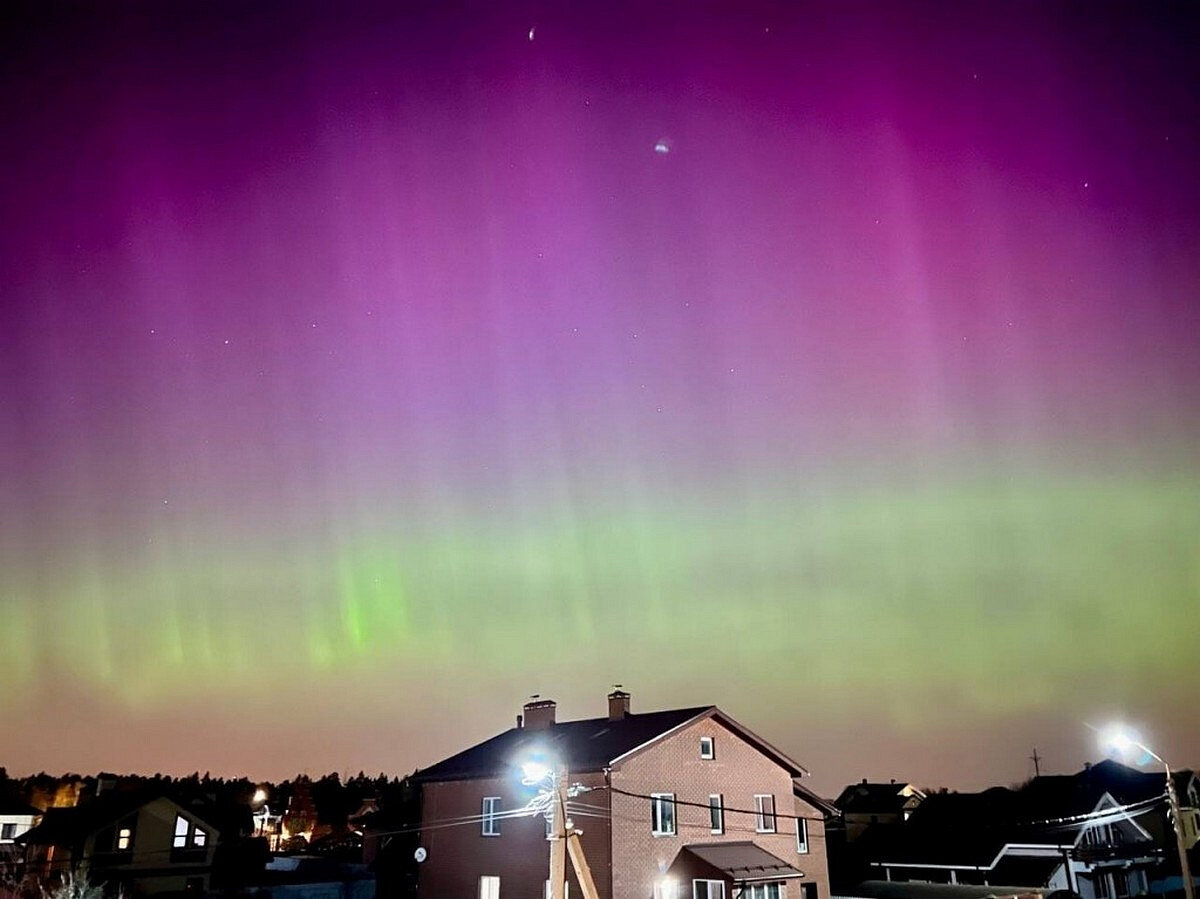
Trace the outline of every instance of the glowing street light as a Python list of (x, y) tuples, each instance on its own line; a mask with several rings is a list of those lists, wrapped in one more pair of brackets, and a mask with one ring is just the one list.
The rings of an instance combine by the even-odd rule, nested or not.
[(1129, 756), (1134, 749), (1139, 749), (1147, 756), (1156, 760), (1163, 765), (1165, 771), (1168, 800), (1175, 833), (1185, 895), (1186, 899), (1195, 899), (1194, 890), (1188, 859), (1180, 807), (1170, 766), (1165, 760), (1141, 741), (1138, 735), (1121, 726), (1112, 726), (1100, 734), (1107, 748), (1125, 757)]

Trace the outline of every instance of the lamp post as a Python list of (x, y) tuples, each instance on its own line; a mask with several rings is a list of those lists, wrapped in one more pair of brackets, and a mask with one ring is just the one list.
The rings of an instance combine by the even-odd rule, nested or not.
[(1163, 765), (1165, 772), (1168, 801), (1176, 840), (1184, 891), (1186, 899), (1195, 899), (1194, 890), (1183, 829), (1181, 811), (1170, 765), (1159, 755), (1125, 730), (1116, 729), (1108, 733), (1106, 743), (1124, 755), (1132, 748), (1139, 749)]
[[(569, 786), (568, 767), (560, 762), (552, 768), (543, 761), (532, 760), (522, 765), (524, 785), (539, 785), (540, 794), (530, 805), (548, 812), (550, 818), (549, 899), (566, 899), (566, 861), (569, 855), (585, 899), (600, 899), (579, 839), (579, 832), (567, 817), (567, 800), (586, 788), (579, 785)], [(548, 790), (540, 787), (548, 781), (550, 786)]]

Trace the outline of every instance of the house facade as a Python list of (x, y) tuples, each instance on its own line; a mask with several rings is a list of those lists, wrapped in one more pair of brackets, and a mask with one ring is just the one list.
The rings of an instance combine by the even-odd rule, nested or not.
[(199, 895), (209, 889), (213, 857), (221, 834), (193, 808), (186, 807), (165, 796), (114, 793), (104, 795), (74, 807), (48, 810), (39, 824), (23, 836), (29, 868), (47, 880), (70, 873), (95, 883), (119, 886), (127, 895), (144, 896), (164, 894)]
[[(632, 714), (629, 695), (620, 691), (609, 695), (607, 716), (559, 723), (551, 700), (527, 704), (517, 727), (415, 774), (422, 788), (420, 894), (485, 899), (544, 896), (548, 887), (549, 829), (541, 810), (548, 786), (521, 773), (530, 758), (567, 766), (571, 797), (567, 805), (568, 828), (577, 831), (600, 898), (619, 899), (829, 899), (828, 875), (824, 847), (824, 810), (810, 802), (811, 794), (795, 790), (796, 780), (807, 773), (800, 765), (713, 706)], [(583, 897), (580, 884), (568, 863), (568, 896)]]

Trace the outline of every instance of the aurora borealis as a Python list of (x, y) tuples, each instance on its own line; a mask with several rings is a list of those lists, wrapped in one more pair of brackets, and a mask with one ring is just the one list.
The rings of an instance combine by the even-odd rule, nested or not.
[(825, 792), (865, 775), (963, 787), (1021, 779), (1035, 744), (1056, 770), (1096, 757), (1084, 721), (1129, 714), (1166, 757), (1198, 765), (1200, 657), (1200, 35), (1195, 9), (1170, 3), (796, 4), (750, 2), (690, 9), (670, 4), (142, 4), (25, 10), (1, 29), (4, 93), (0, 342), (0, 760), (10, 771), (107, 769), (287, 776), (301, 769), (406, 772), (509, 725), (527, 694), (553, 695), (563, 717), (598, 716), (613, 682), (632, 691), (634, 710), (715, 703), (804, 762)]

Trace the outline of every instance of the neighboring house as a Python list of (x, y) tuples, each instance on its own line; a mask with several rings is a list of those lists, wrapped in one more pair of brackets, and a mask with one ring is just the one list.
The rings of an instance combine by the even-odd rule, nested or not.
[(190, 804), (186, 807), (166, 796), (141, 792), (109, 792), (74, 807), (48, 809), (40, 823), (21, 838), (31, 869), (48, 878), (70, 872), (87, 878), (91, 883), (119, 885), (127, 894), (142, 896), (163, 893), (201, 894), (209, 888), (213, 856), (221, 834), (203, 815), (205, 808)]
[[(554, 701), (530, 702), (516, 727), (414, 774), (422, 792), (419, 890), (422, 895), (499, 899), (540, 896), (548, 887), (548, 823), (527, 809), (539, 788), (522, 783), (522, 764), (535, 759), (569, 767), (568, 783), (584, 788), (568, 803), (568, 817), (577, 831), (600, 897), (615, 899), (830, 899), (824, 844), (825, 813), (808, 791), (795, 789), (795, 780), (808, 774), (800, 764), (713, 706), (632, 714), (629, 694), (619, 690), (609, 695), (606, 717), (558, 723)], [(584, 895), (568, 863), (568, 896)]]
[(36, 809), (21, 802), (0, 795), (0, 845), (8, 845), (32, 828), (41, 813)]
[(911, 784), (892, 781), (888, 783), (870, 783), (865, 777), (860, 783), (847, 786), (833, 803), (840, 813), (845, 828), (846, 840), (852, 843), (870, 826), (901, 823), (907, 820), (926, 797), (924, 793)]
[(914, 881), (1073, 890), (1086, 899), (1116, 899), (1148, 892), (1148, 872), (1157, 864), (1161, 854), (1150, 834), (1136, 819), (1142, 807), (1131, 809), (1076, 777), (1038, 777), (1018, 791), (996, 788), (977, 794), (940, 794), (928, 797), (903, 826), (868, 834), (862, 838), (872, 866), (886, 881)]

